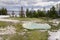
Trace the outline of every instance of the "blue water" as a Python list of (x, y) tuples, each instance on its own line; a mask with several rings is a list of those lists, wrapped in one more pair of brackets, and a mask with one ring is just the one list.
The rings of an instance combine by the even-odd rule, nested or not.
[(24, 24), (24, 28), (31, 29), (50, 29), (51, 27), (51, 26), (47, 24), (42, 24), (34, 23), (30, 22), (32, 23), (26, 23)]

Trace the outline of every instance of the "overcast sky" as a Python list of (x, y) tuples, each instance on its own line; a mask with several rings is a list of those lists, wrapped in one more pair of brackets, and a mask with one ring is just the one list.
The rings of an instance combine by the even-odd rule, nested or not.
[(48, 9), (52, 6), (58, 3), (60, 3), (60, 0), (0, 0), (0, 8), (4, 7), (8, 9), (9, 10), (16, 10), (16, 11), (20, 10), (20, 7), (23, 6), (25, 10), (27, 8), (31, 9), (33, 7), (36, 11), (38, 9), (42, 9), (44, 6), (47, 10)]

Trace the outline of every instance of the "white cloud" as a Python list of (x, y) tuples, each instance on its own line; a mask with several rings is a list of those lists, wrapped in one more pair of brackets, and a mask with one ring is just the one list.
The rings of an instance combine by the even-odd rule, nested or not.
[(13, 2), (14, 3), (18, 3), (18, 0), (0, 0), (0, 1), (9, 3)]
[[(38, 6), (42, 7), (46, 6), (44, 7), (49, 6), (52, 5), (50, 6), (55, 5), (58, 3), (60, 3), (60, 1), (58, 0), (56, 3), (56, 0), (0, 0), (0, 7), (7, 7), (11, 9), (9, 10), (14, 10), (12, 9), (17, 10), (17, 9), (12, 8), (18, 6), (20, 7), (22, 5), (23, 6), (27, 6), (29, 9), (29, 6)], [(38, 8), (35, 8), (36, 11)], [(49, 9), (48, 7), (46, 8)], [(19, 7), (19, 9), (20, 9), (20, 8)]]
[(38, 6), (44, 6), (53, 5), (55, 3), (53, 2), (37, 2), (37, 3), (33, 5)]

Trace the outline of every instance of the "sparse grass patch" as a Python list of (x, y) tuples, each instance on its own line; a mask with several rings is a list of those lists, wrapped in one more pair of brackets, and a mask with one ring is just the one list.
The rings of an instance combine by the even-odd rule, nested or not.
[[(29, 31), (27, 32), (23, 35), (16, 34), (11, 37), (10, 36), (10, 40), (48, 40), (48, 32), (46, 31), (47, 32), (35, 31)], [(28, 32), (29, 32), (29, 33), (28, 34)]]
[(13, 18), (7, 18), (10, 19), (15, 20), (26, 21), (45, 21), (45, 19), (41, 18), (18, 18), (20, 17), (15, 18), (11, 17)]
[(16, 34), (14, 35), (13, 35), (8, 39), (11, 40), (26, 40), (23, 38), (24, 36)]
[(8, 22), (4, 22), (0, 21), (0, 27), (4, 27), (3, 28), (9, 25), (9, 23)]
[(48, 40), (48, 32), (44, 32), (38, 31), (30, 31), (30, 33), (27, 33), (27, 36), (28, 40)]
[(59, 30), (60, 28), (60, 22), (57, 26), (51, 25), (54, 23), (51, 22), (47, 23), (51, 26), (51, 30), (50, 28), (51, 32), (53, 30)]
[(12, 24), (16, 29), (17, 33), (18, 32), (23, 30), (22, 23), (14, 23), (16, 24)]

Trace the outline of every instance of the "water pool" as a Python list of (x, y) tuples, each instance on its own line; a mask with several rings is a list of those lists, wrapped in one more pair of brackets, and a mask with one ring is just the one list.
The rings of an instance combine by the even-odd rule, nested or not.
[(45, 23), (43, 24), (39, 23), (38, 25), (38, 23), (28, 22), (29, 23), (24, 23), (23, 26), (24, 28), (29, 29), (50, 29), (52, 27), (50, 25)]

